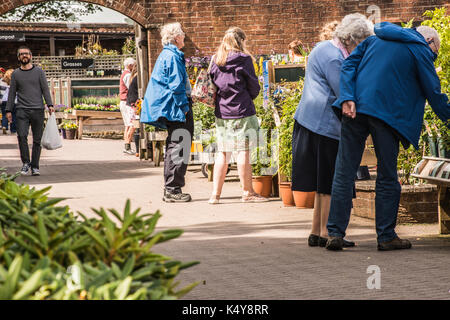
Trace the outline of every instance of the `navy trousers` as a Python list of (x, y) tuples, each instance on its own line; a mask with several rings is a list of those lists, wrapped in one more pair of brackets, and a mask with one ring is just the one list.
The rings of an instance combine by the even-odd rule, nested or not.
[(400, 140), (398, 133), (384, 122), (378, 119), (362, 114), (357, 114), (355, 119), (343, 117), (341, 135), (332, 187), (330, 211), (327, 225), (329, 236), (344, 237), (349, 222), (352, 204), (353, 185), (362, 156), (368, 134), (372, 135), (377, 161), (376, 197), (375, 199), (376, 219), (377, 242), (387, 242), (396, 237), (395, 229), (401, 192), (401, 187), (398, 181), (397, 170), (397, 161)]

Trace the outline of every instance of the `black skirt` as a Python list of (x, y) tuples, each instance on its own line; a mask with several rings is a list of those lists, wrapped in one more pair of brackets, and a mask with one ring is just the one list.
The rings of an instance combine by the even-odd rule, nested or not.
[(339, 141), (322, 135), (317, 134), (300, 125), (296, 120), (294, 126), (292, 144), (292, 190), (308, 192), (315, 191), (321, 194), (331, 194), (331, 190), (335, 168), (335, 163), (338, 151)]

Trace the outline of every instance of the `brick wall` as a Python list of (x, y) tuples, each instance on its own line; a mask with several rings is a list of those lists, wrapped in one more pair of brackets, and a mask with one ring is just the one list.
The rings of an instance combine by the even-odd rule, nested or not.
[[(444, 5), (450, 8), (448, 0), (316, 0), (184, 0), (180, 1), (170, 0), (90, 0), (89, 2), (98, 4), (111, 8), (128, 16), (149, 29), (149, 38), (150, 60), (154, 61), (158, 56), (161, 46), (157, 28), (164, 23), (176, 21), (181, 22), (187, 34), (186, 54), (191, 56), (197, 49), (200, 54), (211, 54), (219, 44), (225, 30), (231, 26), (241, 26), (248, 34), (250, 50), (256, 54), (267, 54), (273, 50), (279, 53), (287, 51), (286, 47), (291, 40), (298, 38), (311, 47), (318, 39), (319, 32), (323, 24), (336, 19), (340, 19), (346, 14), (356, 12), (367, 14), (367, 10), (370, 5), (377, 5), (380, 9), (380, 19), (394, 22), (407, 21), (413, 18), (421, 21), (421, 15), (425, 10)], [(23, 4), (39, 2), (43, 0), (3, 0), (0, 6), (0, 14), (8, 11)]]
[[(402, 186), (402, 191), (401, 195), (397, 221), (399, 223), (434, 223), (438, 222), (438, 198), (437, 187), (433, 185), (419, 185), (417, 186)], [(358, 216), (371, 219), (375, 219), (375, 183), (374, 179), (369, 181), (356, 182), (356, 199), (353, 200), (353, 204), (354, 208), (353, 213)]]

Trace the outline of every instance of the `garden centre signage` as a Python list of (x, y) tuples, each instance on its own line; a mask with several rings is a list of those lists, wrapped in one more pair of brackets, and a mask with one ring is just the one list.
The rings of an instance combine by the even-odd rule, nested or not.
[(93, 68), (94, 66), (94, 59), (62, 59), (61, 61), (61, 65), (62, 69), (84, 69)]
[(0, 33), (0, 41), (12, 41), (21, 42), (25, 41), (25, 34), (21, 33), (11, 33), (7, 32), (9, 33)]

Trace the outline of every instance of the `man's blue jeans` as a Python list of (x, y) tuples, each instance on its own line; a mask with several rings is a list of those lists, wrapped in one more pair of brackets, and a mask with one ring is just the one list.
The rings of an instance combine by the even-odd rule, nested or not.
[(370, 132), (374, 144), (377, 162), (376, 196), (375, 200), (376, 218), (376, 227), (378, 243), (390, 241), (396, 237), (395, 229), (398, 211), (401, 189), (397, 174), (397, 160), (399, 149), (399, 136), (394, 130), (381, 120), (362, 114), (357, 113), (355, 120), (343, 116), (341, 135), (332, 187), (330, 211), (327, 225), (329, 236), (344, 237), (349, 222), (352, 204), (353, 186), (365, 146), (366, 139)]

